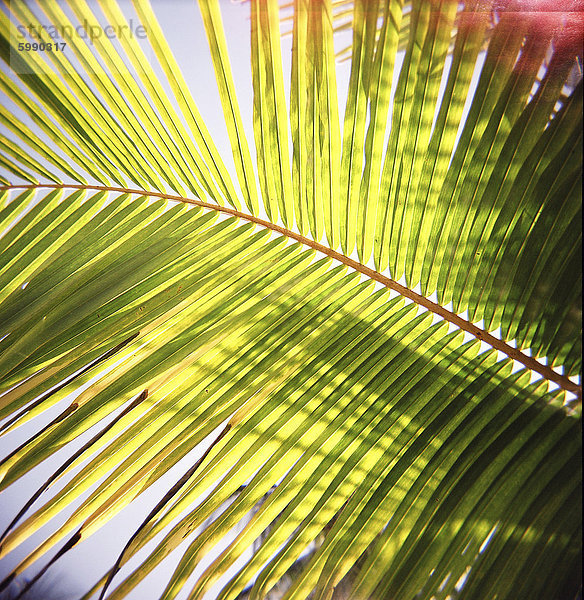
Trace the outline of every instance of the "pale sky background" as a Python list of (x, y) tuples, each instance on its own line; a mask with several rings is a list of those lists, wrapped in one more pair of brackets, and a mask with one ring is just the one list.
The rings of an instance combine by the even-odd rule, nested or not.
[[(229, 140), (225, 126), (209, 50), (198, 6), (196, 0), (150, 0), (171, 48), (223, 159), (238, 189)], [(196, 459), (191, 452), (166, 476), (110, 523), (59, 560), (48, 572), (44, 589), (54, 584), (55, 592), (63, 593), (63, 599), (80, 597), (113, 564), (122, 548), (153, 506)], [(220, 0), (231, 62), (239, 103), (251, 153), (255, 163), (255, 150), (252, 125), (252, 96), (249, 31), (249, 3)], [(28, 498), (74, 450), (66, 449), (37, 467), (5, 491), (0, 498), (0, 526), (3, 530)], [(128, 596), (132, 600), (147, 600), (159, 598), (180, 556), (180, 548)], [(10, 451), (59, 413), (71, 400), (65, 399), (57, 407), (0, 440), (0, 456)], [(38, 534), (0, 562), (0, 578), (6, 576), (30, 550), (40, 542), (54, 526), (50, 523)], [(289, 97), (290, 82), (289, 78), (292, 37), (286, 35), (282, 40), (286, 93)], [(345, 99), (351, 62), (347, 61), (339, 65), (338, 77), (339, 97)], [(128, 17), (135, 16), (129, 0), (122, 0), (120, 4)], [(51, 552), (30, 569), (31, 575), (44, 565)], [(336, 41), (342, 46), (350, 44), (350, 37), (346, 34)], [(49, 496), (50, 491), (36, 502), (35, 507), (40, 507)], [(93, 435), (94, 431), (86, 433), (79, 441), (79, 446)], [(177, 597), (186, 598), (194, 580)], [(123, 579), (123, 570), (115, 579), (110, 591)], [(64, 521), (68, 513), (53, 520), (59, 523)], [(339, 106), (341, 119), (344, 112), (344, 100)], [(195, 573), (195, 577), (206, 567), (202, 564)], [(153, 61), (154, 70), (163, 72)], [(291, 28), (287, 25), (283, 25), (283, 32)], [(208, 598), (214, 598), (216, 593), (209, 593)]]

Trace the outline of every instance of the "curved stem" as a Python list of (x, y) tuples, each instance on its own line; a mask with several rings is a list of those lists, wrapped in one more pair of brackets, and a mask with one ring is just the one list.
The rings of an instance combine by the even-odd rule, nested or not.
[(348, 257), (302, 235), (260, 218), (234, 209), (176, 195), (146, 190), (94, 185), (60, 184), (25, 184), (27, 185), (0, 186), (0, 190), (29, 189), (41, 188), (91, 190), (124, 193), (155, 197), (187, 203), (240, 218), (264, 227), (296, 241), (332, 258), (407, 298), (465, 331), (533, 371), (538, 373), (546, 379), (555, 383), (563, 389), (576, 395), (578, 405), (582, 401), (582, 387), (548, 366), (543, 364), (456, 314), (388, 277)]

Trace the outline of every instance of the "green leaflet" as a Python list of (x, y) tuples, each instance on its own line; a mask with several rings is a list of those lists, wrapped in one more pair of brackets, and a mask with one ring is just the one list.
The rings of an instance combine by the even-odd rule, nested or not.
[(218, 2), (199, 2), (210, 46), (226, 122), (232, 146), (239, 181), (248, 209), (252, 214), (256, 214), (258, 210), (258, 202), (255, 178), (251, 162), (251, 158), (244, 133), (242, 120), (237, 103), (232, 75), (228, 60), (227, 49)]
[(369, 81), (373, 67), (372, 57), (375, 37), (378, 1), (368, 2), (356, 1), (354, 7), (353, 54), (343, 133), (343, 141), (341, 161), (340, 188), (341, 197), (340, 204), (340, 224), (341, 242), (344, 254), (350, 255), (354, 247), (355, 226), (357, 219), (357, 198), (360, 191), (359, 180), (362, 172), (365, 123), (367, 107), (367, 95), (369, 91)]
[(251, 38), (253, 95), (254, 129), (264, 206), (270, 219), (276, 223), (278, 216), (287, 227), (293, 223), (293, 214), (291, 178), (287, 126), (288, 119), (284, 96), (282, 65), (277, 12), (277, 4), (268, 0), (254, 0), (251, 4)]

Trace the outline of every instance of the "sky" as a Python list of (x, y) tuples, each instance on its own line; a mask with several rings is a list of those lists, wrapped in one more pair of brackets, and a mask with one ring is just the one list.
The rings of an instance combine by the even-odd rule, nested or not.
[[(152, 0), (152, 5), (172, 51), (182, 71), (205, 122), (233, 180), (237, 184), (231, 149), (223, 117), (211, 59), (200, 13), (195, 0)], [(67, 598), (77, 597), (88, 589), (113, 563), (126, 542), (153, 505), (196, 459), (190, 454), (165, 477), (88, 541), (76, 547), (51, 568), (48, 581)], [(251, 81), (249, 2), (220, 0), (233, 76), (251, 155), (255, 159), (252, 119), (253, 94)], [(65, 458), (65, 453), (61, 452), (36, 468), (4, 493), (0, 505), (0, 527), (5, 527), (22, 504)], [(181, 548), (170, 557), (129, 596), (130, 600), (146, 600), (159, 597), (180, 555)], [(66, 399), (59, 406), (0, 443), (0, 456), (4, 453), (3, 447), (14, 447), (61, 411), (71, 400)], [(0, 566), (0, 575), (10, 571), (27, 552), (46, 536), (47, 527), (11, 555)], [(289, 34), (281, 40), (286, 95), (289, 100), (292, 38)], [(337, 63), (337, 85), (339, 98), (346, 99), (350, 70), (350, 61)], [(335, 41), (337, 50), (350, 45), (350, 33), (336, 34)], [(121, 0), (120, 4), (128, 18), (138, 21), (128, 0)], [(394, 74), (393, 89), (396, 84), (403, 53), (399, 53)], [(345, 106), (342, 99), (339, 103), (339, 115), (341, 124)], [(151, 53), (154, 70), (163, 73)], [(179, 598), (185, 598), (191, 585), (187, 585)], [(87, 432), (79, 442), (80, 446), (93, 432)], [(206, 567), (202, 563), (195, 573), (194, 577)], [(292, 27), (284, 23), (281, 30), (286, 31)], [(208, 595), (209, 600), (215, 596), (213, 592)], [(57, 521), (61, 522), (65, 518), (60, 516)], [(90, 6), (97, 3), (90, 0)]]
[[(151, 0), (153, 8), (177, 62), (180, 66), (198, 107), (233, 180), (237, 182), (228, 135), (225, 127), (209, 49), (200, 13), (195, 0)], [(190, 454), (147, 492), (86, 542), (79, 545), (56, 563), (47, 574), (44, 589), (54, 588), (55, 594), (62, 594), (63, 599), (80, 597), (113, 564), (124, 545), (152, 507), (167, 490), (197, 458)], [(241, 112), (252, 156), (255, 157), (252, 124), (252, 94), (250, 59), (249, 20), (249, 2), (220, 0), (231, 64)], [(0, 529), (4, 529), (23, 504), (73, 450), (69, 449), (50, 458), (7, 489), (0, 499)], [(149, 600), (160, 595), (180, 555), (181, 548), (128, 596), (132, 600)], [(71, 400), (67, 398), (52, 410), (0, 440), (0, 456), (4, 455), (22, 442), (57, 415)], [(46, 537), (47, 531), (55, 526), (50, 524), (38, 534), (6, 557), (0, 564), (0, 578), (9, 573), (27, 553)], [(292, 37), (284, 36), (282, 42), (286, 93), (289, 97), (289, 77)], [(347, 61), (339, 65), (339, 98), (345, 97), (351, 63)], [(129, 19), (133, 18), (137, 21), (129, 0), (119, 0), (122, 9)], [(26, 573), (32, 575), (46, 562), (44, 557)], [(94, 432), (90, 431), (77, 441), (80, 447)], [(154, 70), (163, 73), (151, 53)], [(191, 586), (187, 585), (179, 598), (185, 598)], [(59, 515), (54, 523), (62, 523), (67, 515)], [(347, 34), (337, 42), (347, 45)], [(46, 497), (42, 496), (35, 506), (41, 506)], [(206, 568), (203, 563), (194, 575)], [(282, 25), (283, 32), (290, 28), (286, 25)], [(59, 489), (62, 484), (55, 484), (54, 489)], [(209, 600), (215, 596), (213, 592), (208, 595)], [(97, 2), (90, 0), (90, 5), (95, 6)], [(121, 581), (123, 577), (118, 576), (115, 581)], [(344, 104), (340, 109), (342, 118)], [(10, 104), (0, 97), (0, 101)]]

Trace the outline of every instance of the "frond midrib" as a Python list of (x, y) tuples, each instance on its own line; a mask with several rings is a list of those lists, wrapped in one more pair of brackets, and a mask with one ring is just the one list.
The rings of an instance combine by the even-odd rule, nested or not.
[(457, 314), (377, 271), (353, 259), (322, 244), (293, 231), (250, 214), (231, 208), (173, 194), (140, 189), (96, 185), (64, 184), (50, 184), (49, 183), (0, 186), (0, 191), (9, 191), (19, 189), (65, 189), (90, 190), (141, 195), (176, 201), (197, 206), (239, 218), (255, 224), (297, 241), (343, 264), (394, 291), (485, 343), (540, 375), (547, 380), (556, 384), (564, 390), (577, 396), (577, 405), (581, 406), (582, 388), (568, 377), (557, 372), (547, 365), (524, 353)]

